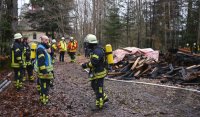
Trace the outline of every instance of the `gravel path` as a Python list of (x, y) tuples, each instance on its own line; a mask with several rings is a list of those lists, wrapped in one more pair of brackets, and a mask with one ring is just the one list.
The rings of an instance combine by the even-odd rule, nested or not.
[(105, 90), (110, 100), (106, 105), (104, 109), (100, 111), (91, 111), (91, 108), (94, 106), (95, 98), (94, 94), (90, 86), (90, 82), (87, 77), (87, 73), (81, 69), (80, 64), (86, 60), (82, 57), (78, 57), (77, 63), (62, 63), (56, 62), (55, 67), (55, 76), (56, 76), (54, 88), (50, 90), (50, 102), (47, 106), (43, 106), (38, 103), (38, 95), (36, 90), (35, 83), (26, 82), (25, 86), (20, 92), (16, 92), (12, 84), (7, 90), (0, 94), (0, 116), (5, 117), (15, 116), (16, 117), (30, 116), (35, 117), (35, 116), (44, 117), (71, 117), (76, 116), (80, 117), (84, 116), (91, 117), (110, 117), (114, 116), (119, 117), (181, 117), (200, 117), (200, 94), (193, 92), (186, 91), (161, 87), (138, 84), (118, 82), (105, 80)]

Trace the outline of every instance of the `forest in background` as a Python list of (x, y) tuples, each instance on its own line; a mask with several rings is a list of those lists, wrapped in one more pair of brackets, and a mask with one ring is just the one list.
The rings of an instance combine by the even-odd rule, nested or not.
[(188, 43), (192, 46), (194, 42), (200, 45), (200, 4), (198, 0), (30, 0), (30, 4), (26, 4), (21, 8), (22, 12), (18, 17), (17, 8), (17, 4), (18, 0), (1, 0), (0, 5), (0, 55), (6, 54), (15, 32), (19, 32), (22, 27), (18, 25), (18, 21), (24, 21), (28, 22), (28, 25), (35, 30), (43, 31), (53, 38), (60, 38), (61, 36), (70, 35), (75, 37), (79, 42), (81, 48), (85, 36), (90, 33), (95, 34), (102, 45), (108, 43), (112, 44), (114, 49), (124, 47), (132, 46), (142, 48), (149, 48), (157, 49), (161, 51), (165, 51), (170, 48), (184, 47)]

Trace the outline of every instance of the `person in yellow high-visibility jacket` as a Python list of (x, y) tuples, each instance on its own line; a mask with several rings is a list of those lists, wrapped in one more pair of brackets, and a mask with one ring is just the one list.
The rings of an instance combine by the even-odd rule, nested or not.
[(52, 63), (55, 63), (55, 59), (56, 55), (55, 53), (57, 49), (56, 41), (57, 40), (53, 39), (51, 45), (51, 53), (50, 54), (52, 58)]
[(75, 62), (75, 56), (78, 46), (78, 42), (72, 37), (70, 37), (70, 40), (68, 44), (67, 49), (69, 55), (71, 59), (71, 62)]
[(64, 37), (62, 37), (60, 42), (59, 43), (59, 44), (58, 48), (59, 46), (60, 57), (59, 58), (60, 62), (64, 62), (64, 57), (65, 53), (67, 50), (67, 44)]

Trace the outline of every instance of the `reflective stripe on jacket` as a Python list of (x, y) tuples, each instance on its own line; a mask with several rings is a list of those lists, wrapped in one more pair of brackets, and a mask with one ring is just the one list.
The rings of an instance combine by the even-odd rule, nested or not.
[[(53, 71), (53, 67), (51, 57), (49, 53), (47, 52), (45, 47), (41, 44), (39, 44), (37, 50), (38, 51), (38, 49), (42, 49), (43, 53), (39, 54), (38, 53), (37, 51), (37, 53), (36, 62), (34, 66), (37, 73), (38, 73), (38, 77), (44, 79), (51, 79), (53, 78), (53, 74), (51, 72)], [(44, 63), (41, 64), (42, 61), (40, 60), (45, 59)], [(44, 71), (46, 72), (41, 72)], [(47, 75), (44, 75), (45, 74)]]
[(23, 68), (26, 68), (27, 64), (26, 59), (26, 47), (23, 45), (22, 57), (23, 63)]
[(22, 52), (21, 48), (22, 48), (19, 42), (14, 42), (11, 52), (11, 67), (14, 68), (19, 68), (21, 66), (22, 62)]
[(60, 51), (67, 51), (67, 45), (65, 41), (60, 41)]
[(90, 62), (88, 62), (87, 67), (90, 68), (90, 74), (93, 74), (89, 76), (90, 80), (93, 80), (103, 78), (107, 76), (107, 71), (105, 67), (105, 53), (103, 49), (104, 48), (102, 48), (98, 46), (91, 52), (90, 58)]
[(70, 41), (68, 44), (68, 47), (67, 48), (69, 52), (76, 52), (78, 46), (78, 42), (76, 40), (72, 40), (74, 41)]

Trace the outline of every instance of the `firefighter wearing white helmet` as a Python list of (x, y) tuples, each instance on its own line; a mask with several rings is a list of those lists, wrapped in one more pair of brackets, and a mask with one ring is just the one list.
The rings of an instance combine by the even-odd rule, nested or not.
[(62, 37), (58, 45), (59, 51), (60, 53), (60, 57), (59, 58), (60, 62), (64, 62), (64, 57), (65, 53), (67, 50), (67, 44), (65, 40), (65, 37)]
[(190, 51), (190, 44), (188, 43), (186, 43), (186, 45), (185, 49), (188, 51)]
[[(54, 39), (53, 38), (51, 45), (51, 51), (50, 56), (51, 54), (52, 64), (56, 63), (55, 62), (56, 54), (55, 53), (57, 50), (56, 40)], [(52, 71), (53, 77), (54, 77), (51, 81), (50, 82), (50, 87), (53, 87), (54, 86), (54, 82), (55, 74), (54, 76), (54, 71)]]
[(105, 52), (103, 48), (98, 45), (98, 42), (96, 36), (91, 34), (88, 34), (85, 39), (86, 42), (88, 42), (88, 48), (91, 49), (90, 56), (90, 61), (83, 64), (82, 63), (82, 68), (87, 69), (85, 68), (90, 68), (89, 77), (91, 81), (91, 86), (96, 95), (96, 106), (98, 109), (102, 109), (104, 104), (104, 103), (108, 101), (108, 98), (104, 92), (104, 87), (103, 89), (104, 81), (105, 76), (106, 78), (107, 72), (107, 71), (105, 67)]
[(76, 57), (75, 57), (78, 46), (78, 42), (73, 38), (75, 37), (70, 37), (70, 40), (68, 44), (67, 49), (69, 55), (71, 59), (70, 63), (71, 62), (75, 62)]
[(13, 68), (14, 72), (14, 80), (16, 81), (14, 81), (16, 89), (19, 90), (21, 87), (22, 89), (22, 80), (23, 70), (22, 72), (23, 68), (22, 52), (23, 51), (22, 48), (23, 50), (22, 41), (22, 35), (20, 33), (16, 33), (14, 36), (14, 43), (12, 44), (11, 51), (11, 67)]
[(52, 43), (56, 43), (56, 40), (54, 39), (53, 38)]
[(70, 37), (70, 41), (74, 40), (74, 37)]
[(39, 89), (40, 93), (40, 100), (43, 104), (47, 104), (49, 99), (48, 95), (48, 91), (50, 86), (50, 80), (53, 79), (53, 75), (52, 70), (53, 72), (53, 67), (51, 57), (48, 51), (47, 51), (48, 49), (50, 52), (50, 48), (48, 44), (49, 40), (49, 38), (45, 35), (41, 37), (41, 42), (42, 43), (38, 44), (36, 56), (35, 69), (36, 70), (38, 79), (37, 84), (37, 88)]
[(55, 59), (56, 55), (55, 52), (57, 49), (56, 41), (57, 40), (53, 39), (51, 45), (51, 51), (52, 63), (55, 63)]
[(194, 43), (193, 42), (192, 53), (196, 54), (198, 52), (198, 48), (196, 43)]

